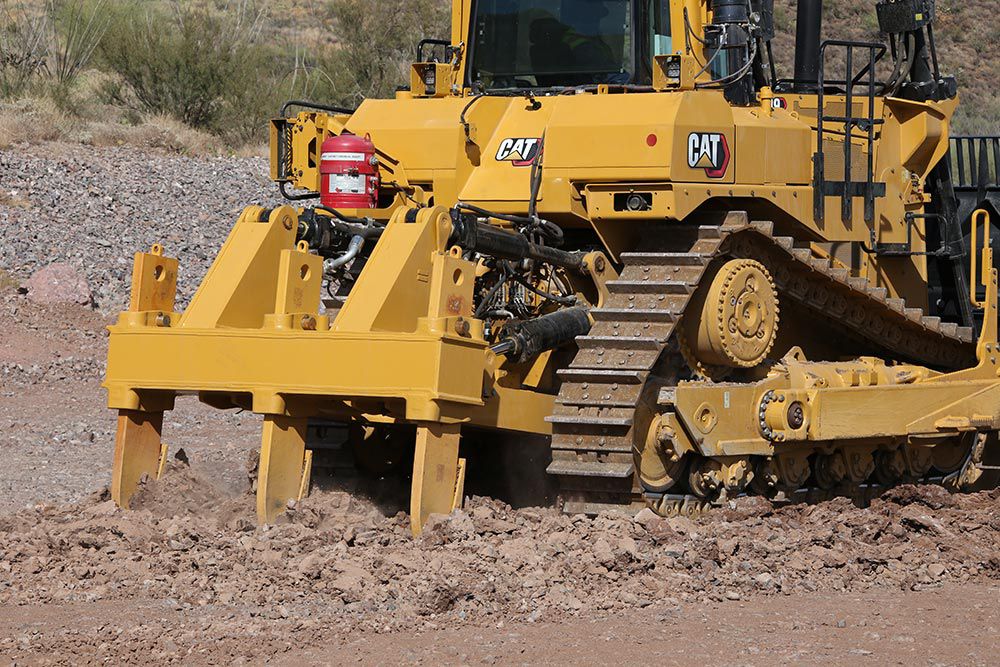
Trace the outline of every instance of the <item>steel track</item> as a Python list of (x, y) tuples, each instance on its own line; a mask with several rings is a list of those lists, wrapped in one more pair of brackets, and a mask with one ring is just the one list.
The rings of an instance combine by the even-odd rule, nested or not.
[(718, 264), (729, 259), (755, 259), (766, 266), (775, 279), (784, 313), (792, 305), (822, 319), (852, 340), (853, 349), (872, 355), (944, 369), (955, 369), (975, 362), (973, 330), (926, 316), (920, 308), (908, 308), (902, 299), (890, 298), (885, 288), (873, 287), (865, 278), (856, 278), (828, 258), (817, 258), (809, 247), (798, 246), (792, 237), (774, 236), (772, 223), (750, 223), (744, 213), (729, 213), (719, 225), (679, 226), (655, 230), (658, 244), (654, 249), (621, 254), (623, 269), (619, 279), (608, 284), (611, 297), (592, 313), (595, 323), (589, 334), (577, 340), (579, 350), (570, 366), (558, 372), (562, 382), (554, 413), (547, 419), (552, 425), (552, 462), (547, 471), (559, 479), (566, 512), (591, 514), (610, 509), (638, 509), (647, 503), (638, 484), (634, 460), (635, 445), (643, 440), (651, 413), (664, 410), (655, 405), (659, 389), (675, 385), (679, 374), (690, 373), (679, 346), (678, 326), (699, 285), (711, 279)]

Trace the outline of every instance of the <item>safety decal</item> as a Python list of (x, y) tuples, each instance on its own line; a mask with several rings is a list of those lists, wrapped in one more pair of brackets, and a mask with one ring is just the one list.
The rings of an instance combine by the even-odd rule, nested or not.
[(691, 133), (688, 138), (688, 166), (693, 169), (704, 169), (708, 178), (721, 179), (726, 175), (730, 161), (731, 153), (728, 141), (723, 133)]

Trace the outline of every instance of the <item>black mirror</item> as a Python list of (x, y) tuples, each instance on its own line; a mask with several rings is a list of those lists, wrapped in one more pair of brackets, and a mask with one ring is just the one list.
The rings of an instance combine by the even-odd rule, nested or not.
[[(435, 39), (428, 38), (420, 41), (417, 48), (417, 53), (416, 62), (420, 63), (427, 62), (449, 62), (453, 59), (456, 49), (449, 40)], [(427, 46), (436, 47), (431, 49), (431, 54), (428, 59), (425, 59), (424, 50)], [(435, 53), (439, 48), (444, 58), (437, 58)]]

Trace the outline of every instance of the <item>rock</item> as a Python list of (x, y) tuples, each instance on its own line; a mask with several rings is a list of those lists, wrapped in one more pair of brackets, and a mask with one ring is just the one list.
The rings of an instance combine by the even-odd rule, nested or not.
[(633, 518), (634, 521), (645, 528), (648, 528), (650, 524), (661, 521), (661, 517), (651, 509), (647, 507), (639, 511)]
[(64, 303), (69, 303), (81, 305), (91, 305), (93, 301), (92, 293), (87, 281), (80, 271), (66, 263), (53, 263), (34, 273), (24, 285), (28, 292), (28, 298), (37, 303), (48, 305)]
[(769, 573), (765, 573), (758, 574), (754, 579), (754, 580), (758, 587), (764, 590), (771, 590), (774, 586), (774, 577)]
[(901, 513), (901, 519), (904, 524), (918, 531), (925, 531), (944, 536), (950, 535), (950, 531), (947, 530), (941, 522), (932, 516), (925, 510), (916, 505), (909, 505), (904, 507)]
[(943, 576), (946, 572), (946, 568), (943, 564), (939, 563), (933, 563), (928, 566), (927, 571), (931, 578), (937, 579)]
[(86, 514), (95, 517), (108, 517), (114, 514), (119, 510), (113, 500), (107, 500), (87, 508), (84, 510)]
[(369, 576), (365, 570), (357, 566), (347, 563), (338, 563), (337, 567), (340, 572), (334, 578), (331, 583), (332, 589), (341, 593), (345, 601), (356, 601), (362, 599)]
[(299, 561), (295, 569), (303, 576), (314, 579), (319, 578), (323, 566), (326, 561), (326, 556), (321, 550), (317, 550), (308, 554)]
[(172, 539), (168, 541), (168, 546), (171, 550), (178, 551), (186, 551), (192, 548), (194, 542), (189, 539)]
[(615, 561), (615, 555), (609, 543), (602, 537), (597, 540), (593, 546), (593, 554), (599, 563), (607, 567), (613, 565)]
[(493, 519), (481, 522), (476, 522), (480, 527), (481, 532), (499, 534), (507, 534), (512, 533), (516, 530), (517, 526), (515, 523), (502, 519)]
[(732, 537), (731, 539), (723, 539), (717, 540), (717, 547), (721, 556), (727, 557), (733, 555), (736, 551), (740, 541)]
[(626, 554), (634, 559), (638, 557), (639, 553), (638, 550), (638, 546), (635, 540), (629, 537), (622, 537), (618, 543), (618, 550)]

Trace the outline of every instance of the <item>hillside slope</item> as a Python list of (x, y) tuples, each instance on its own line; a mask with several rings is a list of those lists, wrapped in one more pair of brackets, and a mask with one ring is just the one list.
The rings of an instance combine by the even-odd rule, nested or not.
[[(942, 71), (957, 76), (962, 100), (953, 131), (958, 134), (1000, 133), (1000, 59), (985, 56), (986, 49), (1000, 41), (1000, 23), (995, 21), (996, 0), (937, 0), (936, 36)], [(824, 16), (824, 38), (875, 41), (880, 38), (873, 0), (826, 0)], [(776, 26), (779, 36), (774, 42), (775, 54), (782, 66), (781, 76), (791, 76), (794, 57), (794, 43), (796, 0), (776, 0)]]

